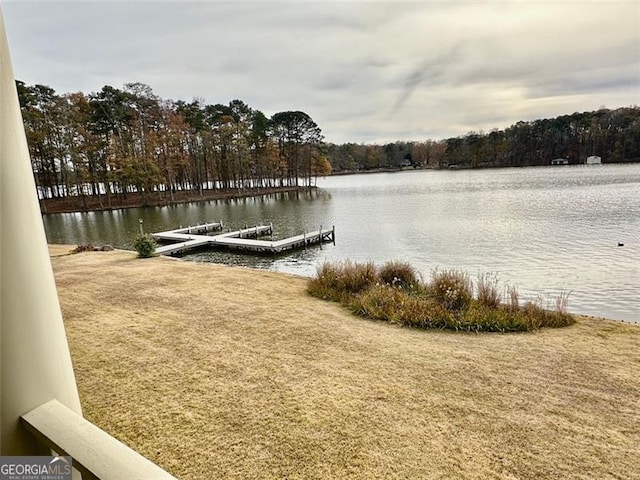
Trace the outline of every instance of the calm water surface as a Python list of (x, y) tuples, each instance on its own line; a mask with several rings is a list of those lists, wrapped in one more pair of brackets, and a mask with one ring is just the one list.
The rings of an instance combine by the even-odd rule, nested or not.
[(200, 250), (183, 258), (190, 260), (229, 263), (311, 276), (318, 265), (327, 260), (348, 259), (380, 263), (394, 259), (409, 260), (427, 279), (433, 269), (460, 268), (474, 276), (486, 272), (497, 273), (501, 282), (516, 285), (522, 297), (533, 299), (541, 294), (545, 301), (564, 290), (570, 292), (569, 307), (571, 311), (640, 323), (640, 165), (627, 165), (543, 167), (516, 169), (405, 172), (331, 177), (319, 180), (317, 192), (163, 207), (87, 213), (47, 215), (44, 220), (49, 241), (56, 243), (109, 243), (119, 247), (129, 248), (143, 218), (145, 231), (158, 231), (210, 221), (222, 221), (231, 228), (273, 222), (276, 239), (314, 229), (336, 226), (336, 243), (281, 256), (269, 257)]

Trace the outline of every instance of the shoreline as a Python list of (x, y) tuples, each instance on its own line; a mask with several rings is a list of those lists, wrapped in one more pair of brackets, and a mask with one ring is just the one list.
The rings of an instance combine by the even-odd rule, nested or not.
[[(242, 268), (257, 272), (268, 272), (307, 280), (311, 277), (294, 273), (275, 271), (248, 266), (235, 265), (212, 262), (194, 262), (190, 260), (185, 260), (179, 257), (169, 256), (156, 257), (174, 261), (180, 261), (192, 263), (201, 263), (233, 268)], [(48, 243), (50, 258), (71, 255), (76, 255), (71, 250), (75, 249), (78, 245)], [(622, 323), (622, 324), (640, 327), (640, 323), (632, 320), (617, 319), (599, 315), (570, 312), (569, 313), (577, 317), (582, 317), (591, 319)], [(115, 247), (114, 251), (125, 252), (135, 254), (134, 250), (127, 250)]]
[(203, 196), (193, 191), (183, 191), (175, 192), (173, 200), (160, 196), (158, 192), (149, 193), (144, 202), (140, 193), (129, 193), (124, 196), (120, 194), (114, 194), (111, 199), (111, 206), (106, 205), (108, 201), (106, 195), (94, 196), (71, 196), (39, 200), (42, 214), (77, 213), (85, 213), (95, 211), (110, 211), (122, 209), (169, 206), (187, 203), (195, 203), (219, 200), (225, 200), (264, 196), (274, 194), (306, 191), (316, 189), (316, 186), (288, 186), (286, 187), (275, 187), (255, 189), (210, 190), (203, 190)]
[[(147, 192), (144, 201), (140, 193), (114, 194), (111, 198), (111, 206), (107, 205), (108, 199), (106, 195), (95, 196), (91, 195), (81, 196), (76, 195), (57, 198), (39, 199), (41, 214), (78, 213), (84, 213), (96, 211), (110, 211), (122, 209), (167, 206), (182, 204), (235, 199), (264, 196), (273, 194), (306, 191), (320, 188), (315, 185), (311, 186), (293, 186), (239, 189), (219, 190), (204, 190), (202, 195), (194, 191), (175, 191), (173, 200), (166, 197), (167, 192)], [(495, 165), (463, 166), (448, 167), (427, 165), (428, 166), (411, 166), (388, 168), (377, 168), (366, 170), (351, 170), (334, 172), (322, 178), (365, 174), (425, 171), (456, 170), (476, 170), (518, 168), (548, 167), (552, 165), (500, 166)], [(637, 162), (603, 163), (596, 166), (633, 164)], [(563, 167), (573, 167), (588, 166), (584, 164), (570, 164)]]
[(511, 169), (542, 168), (547, 168), (552, 167), (556, 168), (563, 167), (600, 167), (610, 165), (629, 165), (638, 163), (640, 162), (606, 162), (601, 164), (596, 164), (576, 163), (565, 165), (553, 165), (549, 164), (541, 165), (514, 165), (510, 166), (500, 165), (479, 165), (473, 166), (469, 165), (435, 166), (437, 165), (415, 166), (391, 168), (377, 168), (366, 170), (345, 170), (332, 173), (327, 177), (376, 173), (392, 173), (410, 171), (447, 171), (470, 170), (494, 170)]

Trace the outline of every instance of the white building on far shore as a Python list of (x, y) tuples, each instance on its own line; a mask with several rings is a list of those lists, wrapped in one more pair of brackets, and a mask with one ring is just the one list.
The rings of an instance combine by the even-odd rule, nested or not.
[(585, 162), (587, 165), (602, 164), (602, 162), (601, 157), (593, 155), (586, 158), (586, 162)]

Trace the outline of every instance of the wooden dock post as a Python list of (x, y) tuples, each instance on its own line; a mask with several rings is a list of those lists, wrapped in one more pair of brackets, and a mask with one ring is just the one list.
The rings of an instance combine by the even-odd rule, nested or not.
[(306, 250), (307, 243), (306, 232), (306, 228), (305, 231), (303, 233), (303, 242), (304, 250)]

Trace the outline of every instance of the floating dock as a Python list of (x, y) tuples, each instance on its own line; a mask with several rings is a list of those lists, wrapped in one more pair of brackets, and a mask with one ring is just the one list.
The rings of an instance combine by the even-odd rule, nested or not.
[(274, 254), (301, 248), (305, 248), (309, 245), (320, 244), (326, 242), (335, 242), (335, 227), (308, 232), (280, 240), (259, 240), (260, 236), (270, 235), (274, 232), (272, 225), (261, 225), (234, 231), (212, 235), (207, 233), (223, 229), (223, 223), (218, 222), (183, 228), (151, 234), (154, 239), (174, 242), (174, 243), (157, 247), (155, 253), (165, 255), (171, 255), (183, 253), (193, 249), (206, 246), (227, 248), (235, 250)]

